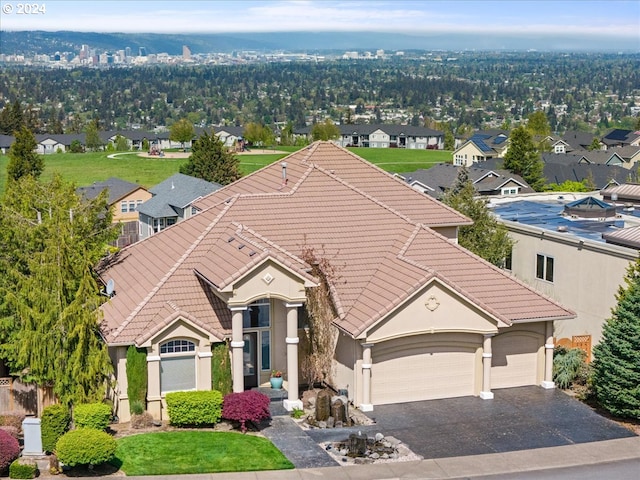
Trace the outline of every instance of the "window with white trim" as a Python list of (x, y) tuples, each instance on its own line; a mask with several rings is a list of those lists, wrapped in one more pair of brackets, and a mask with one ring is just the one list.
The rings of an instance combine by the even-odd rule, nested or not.
[(518, 192), (518, 188), (516, 187), (509, 187), (507, 188), (503, 188), (501, 193), (503, 194), (501, 195), (516, 195)]
[(160, 376), (161, 392), (167, 392), (189, 390), (196, 390), (196, 374), (195, 343), (191, 341), (179, 339), (181, 340), (171, 340), (160, 345)]
[(536, 259), (536, 278), (548, 281), (549, 282), (553, 282), (554, 278), (554, 258), (552, 257), (541, 254), (537, 254)]

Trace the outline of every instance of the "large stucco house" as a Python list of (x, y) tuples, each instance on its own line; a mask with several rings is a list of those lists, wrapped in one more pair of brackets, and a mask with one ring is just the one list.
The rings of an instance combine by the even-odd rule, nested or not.
[(268, 383), (271, 369), (284, 371), (287, 410), (302, 406), (299, 398), (302, 321), (307, 289), (313, 289), (323, 280), (311, 275), (311, 266), (303, 260), (303, 251), (310, 248), (336, 270), (329, 280), (336, 333), (332, 387), (345, 390), (350, 400), (365, 412), (381, 404), (472, 395), (493, 399), (495, 389), (525, 385), (552, 387), (553, 321), (570, 320), (576, 315), (570, 310), (457, 245), (457, 228), (470, 223), (469, 219), (346, 150), (329, 142), (317, 142), (195, 202), (199, 213), (119, 252), (98, 269), (103, 282), (114, 281), (116, 294), (103, 305), (102, 331), (115, 366), (117, 381), (115, 401), (121, 421), (129, 419), (126, 373), (126, 350), (131, 344), (147, 350), (148, 372), (147, 409), (157, 418), (166, 417), (164, 395), (172, 390), (211, 389), (211, 346), (217, 342), (230, 341), (233, 383), (236, 392)]

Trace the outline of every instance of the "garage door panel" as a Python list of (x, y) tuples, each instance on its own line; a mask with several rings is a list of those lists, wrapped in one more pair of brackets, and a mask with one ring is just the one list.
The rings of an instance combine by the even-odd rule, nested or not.
[(493, 338), (492, 348), (491, 388), (507, 388), (521, 386), (535, 385), (537, 378), (538, 350), (542, 339), (534, 335), (500, 335)]
[(414, 346), (410, 348), (388, 348), (374, 349), (374, 359), (372, 367), (372, 401), (374, 405), (473, 395), (475, 374), (475, 349), (470, 347), (434, 345)]

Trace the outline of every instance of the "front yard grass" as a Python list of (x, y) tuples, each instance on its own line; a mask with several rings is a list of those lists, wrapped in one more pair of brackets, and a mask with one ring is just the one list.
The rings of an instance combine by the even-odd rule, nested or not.
[(213, 473), (289, 469), (294, 468), (293, 464), (266, 438), (233, 432), (183, 431), (175, 431), (133, 435), (118, 439), (116, 457), (111, 463), (129, 476)]

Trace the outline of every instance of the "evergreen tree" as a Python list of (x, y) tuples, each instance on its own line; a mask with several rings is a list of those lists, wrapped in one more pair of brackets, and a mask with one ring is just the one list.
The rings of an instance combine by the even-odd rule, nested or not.
[(7, 176), (10, 181), (15, 181), (26, 176), (32, 176), (37, 179), (41, 174), (44, 168), (44, 161), (42, 157), (35, 152), (37, 145), (35, 137), (31, 131), (23, 125), (15, 134), (15, 141), (11, 146), (8, 153), (9, 159), (7, 166)]
[(225, 185), (233, 182), (241, 177), (239, 169), (239, 161), (236, 156), (229, 152), (222, 142), (213, 131), (210, 136), (206, 131), (201, 136), (193, 142), (192, 151), (187, 163), (180, 167), (180, 173), (203, 179), (210, 182), (216, 182), (222, 185)]
[(605, 409), (615, 415), (640, 419), (640, 258), (629, 266), (623, 283), (616, 294), (617, 304), (612, 311), (612, 316), (604, 323), (601, 340), (593, 349), (594, 354), (592, 383), (596, 399)]
[(544, 165), (537, 151), (532, 139), (531, 133), (522, 126), (512, 129), (509, 139), (509, 146), (504, 157), (504, 168), (523, 177), (523, 178), (534, 190), (539, 191), (543, 188), (545, 181), (543, 174)]
[(467, 167), (459, 167), (458, 175), (456, 181), (443, 197), (443, 202), (473, 220), (473, 225), (459, 227), (458, 241), (460, 245), (495, 265), (503, 268), (505, 260), (511, 252), (513, 242), (509, 236), (507, 230), (493, 215), (487, 207), (485, 200), (481, 198), (476, 198), (476, 192), (468, 175)]
[(528, 117), (527, 128), (532, 135), (546, 136), (551, 134), (551, 130), (548, 119), (544, 112), (541, 110), (531, 113)]
[(14, 373), (42, 385), (51, 385), (56, 396), (65, 405), (103, 399), (105, 383), (111, 373), (111, 365), (106, 345), (101, 339), (99, 329), (99, 306), (105, 299), (93, 274), (93, 268), (103, 254), (107, 243), (117, 237), (117, 226), (112, 225), (106, 192), (91, 201), (82, 200), (76, 195), (74, 186), (63, 182), (58, 175), (51, 182), (43, 184), (28, 175), (9, 185), (0, 210), (0, 349), (0, 356)]

